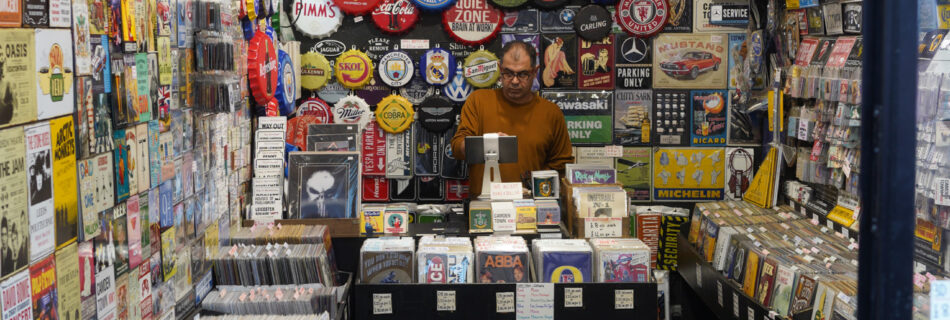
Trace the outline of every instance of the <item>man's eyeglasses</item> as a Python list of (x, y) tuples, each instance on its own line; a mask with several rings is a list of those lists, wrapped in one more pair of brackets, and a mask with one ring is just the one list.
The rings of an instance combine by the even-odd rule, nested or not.
[(502, 76), (504, 80), (510, 80), (516, 77), (520, 80), (523, 81), (527, 80), (531, 75), (531, 72), (527, 71), (523, 71), (515, 73), (507, 70), (501, 72), (501, 76)]

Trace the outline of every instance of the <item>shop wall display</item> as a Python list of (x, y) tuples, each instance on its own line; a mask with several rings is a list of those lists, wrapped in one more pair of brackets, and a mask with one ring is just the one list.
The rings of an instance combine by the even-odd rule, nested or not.
[(723, 190), (725, 183), (724, 175), (725, 171), (725, 150), (721, 148), (660, 148), (654, 153), (653, 164), (653, 200), (679, 201), (720, 200), (725, 196)]
[(654, 88), (689, 88), (696, 89), (725, 87), (727, 72), (728, 37), (722, 34), (687, 34), (661, 34), (654, 41), (654, 80)]

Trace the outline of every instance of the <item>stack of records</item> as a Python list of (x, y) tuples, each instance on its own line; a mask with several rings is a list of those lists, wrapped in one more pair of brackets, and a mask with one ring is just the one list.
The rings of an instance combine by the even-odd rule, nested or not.
[(312, 315), (326, 311), (332, 314), (336, 314), (337, 298), (337, 288), (331, 287), (325, 287), (319, 284), (311, 284), (307, 285), (253, 286), (219, 286), (202, 301), (202, 308), (209, 311), (235, 315), (265, 315), (278, 314), (285, 315), (292, 314), (299, 315), (303, 314)]
[(244, 228), (233, 231), (231, 239), (232, 244), (263, 245), (270, 243), (307, 244), (323, 244), (329, 237), (328, 228), (324, 225), (283, 225), (279, 226), (257, 226), (250, 228)]
[(412, 237), (397, 238), (393, 237), (380, 238), (368, 239), (364, 242), (360, 252), (360, 278), (362, 283), (379, 284), (404, 283), (414, 283), (414, 263), (415, 243)]
[(589, 239), (594, 251), (595, 282), (630, 282), (641, 283), (650, 281), (650, 248), (639, 239), (602, 239)]
[(217, 285), (242, 285), (247, 286), (258, 285), (310, 284), (319, 283), (329, 287), (333, 285), (334, 277), (332, 273), (327, 253), (322, 244), (282, 245), (275, 245), (269, 244), (265, 246), (249, 245), (241, 245), (227, 247), (219, 247), (219, 253), (210, 259), (214, 267)]
[(530, 263), (527, 245), (522, 237), (500, 236), (480, 236), (475, 239), (475, 250), (477, 263), (476, 268), (479, 283), (526, 283), (531, 282), (529, 270)]
[(540, 282), (563, 283), (571, 283), (592, 282), (593, 276), (592, 268), (593, 258), (593, 252), (587, 241), (580, 239), (539, 239), (532, 242), (533, 253)]
[(473, 258), (473, 247), (470, 239), (466, 237), (457, 237), (435, 238), (428, 235), (420, 239), (417, 253), (418, 261), (418, 283), (471, 283), (473, 279), (473, 269), (471, 265)]

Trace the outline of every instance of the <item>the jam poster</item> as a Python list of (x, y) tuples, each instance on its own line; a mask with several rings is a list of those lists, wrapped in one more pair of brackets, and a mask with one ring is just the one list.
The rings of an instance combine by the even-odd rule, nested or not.
[(580, 74), (578, 77), (578, 86), (582, 89), (605, 89), (609, 90), (614, 88), (614, 45), (615, 39), (614, 35), (609, 35), (600, 41), (590, 41), (579, 39), (579, 62)]
[(651, 118), (653, 103), (653, 94), (652, 90), (615, 90), (614, 119), (614, 144), (618, 144), (626, 146), (645, 145), (650, 145), (650, 139), (652, 122)]
[(622, 157), (616, 159), (617, 178), (626, 192), (631, 201), (649, 201), (651, 194), (651, 174), (652, 148), (648, 147), (624, 147)]
[(668, 2), (670, 11), (669, 12), (667, 23), (662, 32), (667, 33), (691, 33), (693, 29), (693, 0), (669, 0)]
[(0, 33), (0, 43), (4, 44), (4, 50), (0, 50), (0, 91), (0, 128), (27, 122), (36, 119), (36, 79), (34, 55), (35, 51), (33, 31), (28, 29), (7, 29)]
[(696, 146), (724, 146), (727, 141), (728, 123), (727, 119), (729, 114), (727, 90), (692, 90), (690, 95), (691, 115), (691, 124), (690, 128), (691, 138), (691, 145)]
[(577, 84), (577, 49), (578, 47), (576, 34), (541, 34), (541, 60), (542, 64), (541, 73), (541, 84), (543, 88), (575, 88)]
[(726, 61), (728, 39), (726, 35), (718, 34), (701, 35), (697, 34), (662, 34), (654, 40), (654, 77), (654, 88), (687, 88), (692, 89), (715, 88), (726, 88), (728, 60)]
[[(29, 236), (30, 232), (27, 211), (27, 182), (28, 172), (26, 164), (24, 131), (22, 126), (0, 130), (0, 167), (5, 169), (0, 171), (0, 199), (4, 199), (4, 204), (0, 206), (0, 219), (7, 222), (7, 230), (4, 234), (7, 238), (3, 245), (7, 250), (0, 265), (0, 278), (6, 277), (19, 270), (26, 268), (30, 264), (29, 249)], [(7, 315), (5, 304), (3, 314)]]
[(543, 92), (542, 97), (558, 105), (565, 116), (566, 126), (573, 145), (596, 144), (608, 144), (612, 142), (612, 126), (613, 98), (611, 92)]
[(653, 154), (653, 201), (684, 201), (723, 200), (725, 182), (724, 174), (725, 160), (725, 150), (721, 148), (665, 148), (661, 147)]
[(652, 50), (653, 38), (641, 38), (623, 34), (616, 37), (615, 63), (616, 67), (616, 88), (639, 89), (647, 89), (652, 88), (653, 83)]

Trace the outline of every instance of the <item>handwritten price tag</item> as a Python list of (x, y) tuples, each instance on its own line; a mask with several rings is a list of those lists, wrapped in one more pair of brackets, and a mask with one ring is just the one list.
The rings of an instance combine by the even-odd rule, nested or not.
[(578, 308), (583, 307), (583, 288), (565, 288), (564, 297), (564, 308), (570, 308), (574, 307)]
[(611, 238), (622, 237), (622, 218), (618, 217), (589, 217), (585, 219), (585, 238)]
[(490, 198), (493, 200), (511, 200), (522, 199), (522, 187), (521, 183), (492, 183), (491, 185)]
[(496, 292), (496, 313), (511, 313), (515, 312), (515, 303), (514, 292)]
[(392, 296), (389, 292), (384, 294), (373, 294), (373, 315), (389, 314), (393, 314), (392, 301)]
[(437, 311), (456, 311), (456, 292), (453, 290), (449, 291), (437, 291)]
[(615, 290), (615, 309), (619, 310), (623, 310), (625, 309), (630, 310), (634, 309), (634, 290), (630, 289), (621, 290), (617, 289), (619, 290)]

